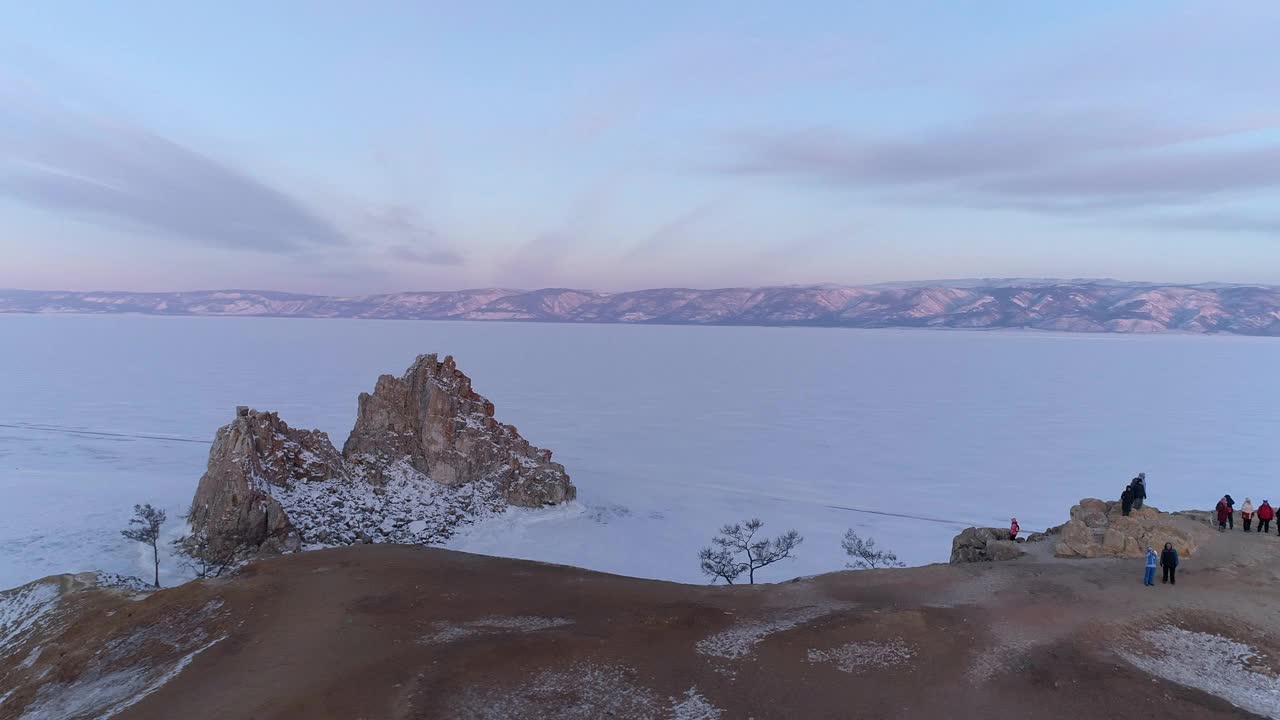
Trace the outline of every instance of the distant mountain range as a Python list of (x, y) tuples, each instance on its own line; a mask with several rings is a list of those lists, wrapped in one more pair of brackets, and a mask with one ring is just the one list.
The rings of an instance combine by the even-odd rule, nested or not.
[(135, 313), (157, 315), (236, 316), (710, 325), (814, 326), (862, 328), (909, 327), (984, 329), (1028, 328), (1059, 331), (1140, 333), (1168, 331), (1280, 336), (1280, 287), (1220, 284), (1170, 285), (1100, 280), (961, 280), (864, 286), (829, 285), (714, 289), (709, 290), (670, 288), (613, 293), (559, 288), (535, 290), (485, 289), (442, 292), (412, 292), (345, 297), (234, 290), (163, 293), (25, 291), (0, 289), (0, 313)]

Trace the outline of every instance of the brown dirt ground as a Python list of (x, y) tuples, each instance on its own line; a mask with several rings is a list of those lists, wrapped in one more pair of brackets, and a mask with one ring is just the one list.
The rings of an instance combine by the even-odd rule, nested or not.
[[(1241, 638), (1264, 650), (1280, 641), (1280, 538), (1234, 534), (1183, 564), (1177, 587), (1142, 587), (1140, 561), (1053, 559), (1042, 547), (1017, 562), (837, 573), (772, 585), (705, 587), (642, 580), (536, 563), (405, 546), (358, 546), (263, 560), (231, 578), (193, 582), (134, 601), (99, 589), (68, 595), (65, 627), (38, 639), (44, 649), (36, 663), (20, 668), (26, 648), (0, 661), (0, 719), (15, 719), (38, 709), (41, 688), (68, 686), (101, 669), (101, 651), (149, 629), (148, 640), (120, 655), (120, 663), (171, 663), (191, 648), (164, 640), (181, 635), (225, 639), (207, 648), (160, 688), (116, 716), (122, 720), (533, 718), (952, 718), (1018, 715), (1038, 718), (1234, 718), (1251, 716), (1208, 694), (1154, 678), (1117, 657), (1114, 650), (1141, 645), (1137, 630), (1169, 622)], [(836, 653), (851, 642), (854, 649), (890, 646), (907, 649), (907, 656), (842, 669), (834, 662), (811, 662), (810, 652)], [(672, 709), (692, 689), (721, 715)], [(698, 651), (707, 638), (717, 639), (721, 656)], [(1263, 655), (1259, 662), (1278, 670), (1276, 659)]]

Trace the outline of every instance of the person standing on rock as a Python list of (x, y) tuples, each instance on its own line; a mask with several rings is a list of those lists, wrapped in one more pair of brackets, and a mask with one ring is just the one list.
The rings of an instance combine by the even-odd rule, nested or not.
[(1257, 510), (1258, 527), (1256, 532), (1268, 534), (1271, 520), (1275, 517), (1275, 511), (1266, 499), (1264, 500)]
[(1243, 529), (1244, 532), (1250, 532), (1251, 524), (1255, 510), (1250, 498), (1246, 498), (1240, 509)]
[(1225, 495), (1217, 504), (1216, 509), (1216, 517), (1218, 524), (1218, 528), (1220, 532), (1226, 530), (1227, 524), (1231, 517), (1231, 508)]
[(1154, 586), (1154, 577), (1158, 562), (1158, 555), (1151, 546), (1146, 547), (1145, 563), (1144, 586)]
[(1131, 482), (1130, 487), (1133, 497), (1133, 509), (1142, 509), (1145, 500), (1147, 496), (1145, 481), (1145, 473), (1139, 473), (1137, 477)]
[(1017, 536), (1020, 531), (1020, 526), (1016, 518), (1012, 518), (1011, 523), (1010, 530), (1011, 540), (1015, 541), (1017, 540)]
[(1167, 583), (1172, 585), (1176, 585), (1176, 572), (1179, 562), (1179, 557), (1177, 552), (1174, 548), (1171, 543), (1165, 543), (1163, 550), (1160, 557), (1160, 564), (1163, 568), (1162, 575), (1162, 584)]
[(1126, 517), (1130, 515), (1134, 502), (1133, 488), (1131, 484), (1121, 493), (1122, 515)]

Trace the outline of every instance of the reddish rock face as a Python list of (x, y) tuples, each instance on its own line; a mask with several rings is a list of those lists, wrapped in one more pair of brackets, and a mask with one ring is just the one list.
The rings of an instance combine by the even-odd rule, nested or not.
[(299, 548), (299, 538), (284, 510), (272, 494), (270, 486), (284, 488), (302, 482), (348, 481), (345, 463), (324, 432), (292, 429), (274, 413), (246, 409), (238, 410), (236, 420), (219, 430), (210, 453), (208, 469), (201, 479), (191, 506), (189, 520), (195, 532), (207, 536), (211, 553), (220, 554), (231, 543), (273, 552), (289, 551)]
[(379, 482), (387, 467), (403, 459), (436, 482), (451, 487), (486, 479), (498, 479), (509, 503), (529, 507), (557, 504), (573, 499), (576, 493), (563, 466), (550, 460), (550, 452), (533, 447), (513, 426), (490, 421), (494, 414), (494, 404), (472, 391), (471, 380), (457, 368), (451, 355), (439, 362), (434, 354), (420, 356), (403, 377), (381, 376), (372, 394), (361, 393), (355, 427), (344, 446), (343, 454), (350, 462), (363, 468), (370, 481)]
[(494, 404), (473, 391), (470, 380), (448, 356), (440, 363), (434, 354), (420, 356), (402, 377), (380, 376), (372, 394), (361, 393), (356, 424), (340, 455), (323, 431), (292, 429), (274, 413), (238, 408), (234, 421), (219, 430), (189, 513), (193, 532), (216, 555), (231, 544), (258, 552), (286, 552), (307, 544), (342, 544), (349, 541), (433, 542), (448, 537), (452, 528), (479, 514), (495, 512), (508, 504), (533, 508), (571, 501), (577, 493), (562, 465), (551, 460), (551, 452), (530, 445), (513, 427), (494, 420)]

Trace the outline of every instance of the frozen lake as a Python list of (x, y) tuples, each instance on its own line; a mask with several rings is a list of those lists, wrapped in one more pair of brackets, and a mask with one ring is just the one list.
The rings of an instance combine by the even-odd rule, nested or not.
[[(460, 549), (571, 564), (631, 575), (700, 583), (695, 554), (720, 524), (759, 515), (773, 532), (794, 528), (806, 537), (798, 558), (763, 572), (768, 581), (842, 568), (841, 534), (852, 526), (913, 564), (946, 561), (952, 535), (969, 524), (1006, 525), (1015, 514), (1027, 530), (1064, 522), (1069, 506), (1084, 496), (1115, 497), (1137, 471), (1148, 473), (1151, 504), (1164, 508), (1209, 507), (1221, 496), (1280, 499), (1280, 340), (1231, 337), (1078, 335), (925, 331), (465, 323), (390, 321), (0, 315), (0, 588), (59, 572), (93, 569), (146, 574), (142, 552), (119, 536), (134, 503), (151, 502), (167, 509), (174, 535), (206, 462), (209, 441), (239, 403), (277, 411), (291, 426), (325, 429), (340, 448), (354, 420), (356, 397), (382, 373), (400, 374), (419, 353), (453, 354), (478, 390), (496, 403), (498, 416), (565, 463), (579, 489), (579, 502), (567, 508), (512, 514), (477, 528), (451, 545)], [(174, 441), (36, 430), (31, 425), (127, 435), (170, 436)], [(862, 512), (855, 509), (931, 518), (945, 523)]]

